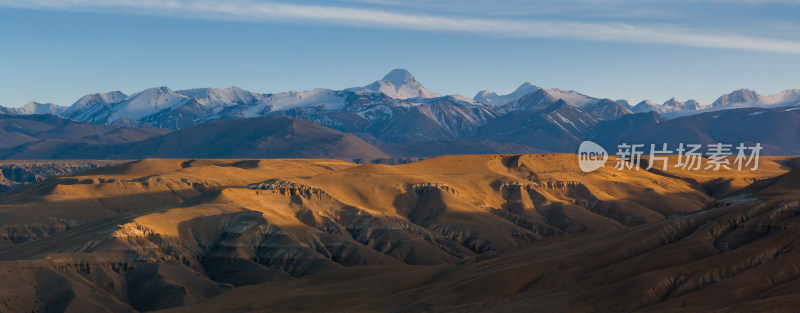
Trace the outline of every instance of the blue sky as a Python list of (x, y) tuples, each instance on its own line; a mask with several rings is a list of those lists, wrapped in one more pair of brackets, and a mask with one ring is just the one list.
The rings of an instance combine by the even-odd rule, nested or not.
[(720, 95), (739, 88), (751, 88), (765, 95), (800, 87), (800, 0), (684, 0), (662, 1), (640, 0), (575, 0), (553, 1), (414, 0), (286, 1), (223, 0), (219, 1), (174, 0), (165, 1), (145, 0), (0, 0), (0, 105), (14, 107), (32, 101), (68, 105), (87, 93), (120, 90), (128, 94), (159, 85), (176, 89), (237, 86), (251, 91), (268, 93), (320, 87), (334, 89), (366, 85), (394, 68), (408, 68), (428, 89), (445, 94), (473, 95), (484, 88), (506, 94), (525, 81), (547, 88), (573, 89), (596, 97), (663, 102), (672, 97), (710, 102)]

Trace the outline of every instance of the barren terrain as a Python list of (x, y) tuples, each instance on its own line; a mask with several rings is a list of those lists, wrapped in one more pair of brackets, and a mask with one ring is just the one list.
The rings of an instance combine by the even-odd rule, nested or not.
[(592, 173), (580, 172), (575, 154), (541, 155), (480, 155), (444, 156), (403, 165), (361, 164), (325, 159), (216, 160), (188, 159), (149, 159), (85, 171), (77, 175), (55, 178), (0, 195), (0, 311), (146, 311), (164, 309), (183, 311), (473, 311), (558, 311), (581, 312), (641, 310), (694, 311), (791, 308), (800, 298), (796, 292), (800, 270), (795, 261), (800, 178), (794, 157), (762, 158), (759, 171), (617, 171), (611, 165)]

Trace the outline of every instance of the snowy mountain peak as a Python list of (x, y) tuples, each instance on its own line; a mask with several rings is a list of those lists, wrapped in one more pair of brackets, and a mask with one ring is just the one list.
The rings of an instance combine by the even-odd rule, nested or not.
[[(514, 91), (506, 95), (501, 96), (487, 90), (478, 93), (474, 98), (475, 101), (492, 106), (503, 106), (522, 99), (523, 97), (533, 93), (536, 93), (543, 89), (526, 81)], [(554, 88), (548, 89), (546, 93), (548, 97), (553, 97), (556, 99), (561, 99), (574, 106), (582, 107), (600, 100), (590, 97), (575, 91)]]
[(592, 115), (598, 119), (603, 120), (612, 120), (617, 119), (625, 115), (632, 114), (629, 103), (625, 100), (618, 100), (616, 101), (608, 99), (599, 99), (598, 101), (588, 104), (581, 108), (581, 110)]
[(159, 87), (155, 87), (144, 90), (143, 93), (172, 93), (173, 91), (169, 88), (166, 86), (163, 86)]
[(684, 106), (684, 103), (676, 100), (674, 97), (670, 98), (670, 99), (663, 103), (664, 106), (669, 106), (679, 108)]
[(216, 114), (229, 107), (237, 105), (254, 106), (264, 101), (267, 96), (251, 92), (234, 86), (229, 88), (222, 89), (214, 88), (201, 88), (175, 91), (177, 93), (192, 98), (203, 108)]
[(478, 92), (474, 98), (473, 99), (477, 101), (480, 100), (484, 100), (491, 97), (495, 97), (499, 96), (495, 93), (488, 90), (483, 90), (479, 92)]
[(698, 112), (699, 110), (703, 110), (707, 108), (707, 106), (695, 100), (688, 100), (685, 102), (681, 102), (672, 97), (661, 105), (655, 103), (651, 101), (647, 100), (641, 102), (631, 109), (635, 113), (656, 112), (660, 114), (664, 114), (666, 116), (674, 116), (682, 114), (691, 114), (691, 112)]
[(543, 89), (539, 89), (535, 91), (524, 95), (513, 101), (499, 107), (498, 108), (500, 111), (505, 112), (521, 110), (538, 110), (551, 105), (561, 100), (551, 94), (548, 90)]
[(396, 69), (385, 75), (382, 80), (376, 81), (362, 88), (350, 88), (346, 90), (361, 94), (378, 92), (382, 93), (391, 98), (402, 100), (413, 98), (431, 98), (440, 97), (441, 95), (430, 91), (416, 81), (411, 73), (403, 69)]
[(165, 86), (160, 87), (151, 88), (132, 95), (126, 99), (121, 103), (113, 108), (113, 111), (108, 118), (107, 123), (114, 123), (117, 119), (125, 118), (135, 120), (157, 113), (162, 110), (174, 108), (184, 104), (190, 100), (190, 98), (175, 92)]
[(49, 114), (58, 115), (68, 108), (66, 107), (58, 106), (54, 104), (50, 103), (40, 103), (32, 101), (26, 104), (19, 108), (14, 108), (8, 109), (11, 113), (16, 114), (24, 115), (39, 114)]
[(526, 82), (522, 84), (512, 92), (512, 94), (516, 94), (523, 95), (531, 92), (535, 92), (536, 90), (541, 89), (541, 88), (528, 82)]
[(696, 100), (692, 99), (688, 100), (684, 103), (684, 109), (687, 110), (701, 110), (706, 108), (706, 105)]
[(565, 90), (557, 88), (553, 88), (548, 90), (551, 95), (557, 98), (565, 101), (571, 105), (578, 107), (583, 107), (592, 103), (596, 103), (600, 100), (572, 90)]
[(508, 94), (504, 95), (499, 95), (496, 93), (486, 90), (479, 92), (473, 99), (478, 102), (492, 106), (500, 106), (505, 105), (511, 102), (515, 101), (528, 94), (533, 93), (541, 89), (541, 88), (534, 85), (528, 82), (525, 82), (512, 92)]
[(633, 106), (632, 111), (635, 113), (642, 113), (654, 111), (659, 113), (662, 111), (661, 106), (661, 105), (655, 103), (649, 100), (644, 100)]
[(222, 89), (214, 88), (202, 88), (182, 90), (176, 91), (176, 93), (189, 97), (199, 99), (207, 98), (213, 101), (227, 102), (234, 103), (242, 101), (243, 99), (250, 100), (259, 95), (234, 86), (229, 88)]
[(61, 115), (68, 118), (84, 121), (94, 121), (93, 119), (94, 115), (115, 104), (123, 101), (129, 96), (119, 91), (113, 91), (106, 93), (99, 93), (89, 94), (82, 97), (65, 110)]
[(82, 97), (77, 101), (73, 104), (67, 112), (73, 111), (77, 109), (85, 107), (92, 104), (101, 103), (111, 104), (120, 102), (127, 98), (127, 95), (119, 91), (113, 91), (106, 93), (99, 93), (89, 94)]
[(760, 95), (756, 92), (752, 90), (746, 89), (740, 89), (727, 94), (722, 96), (712, 103), (712, 107), (722, 106), (731, 104), (748, 102), (757, 99)]
[(383, 81), (388, 81), (397, 86), (401, 86), (405, 84), (412, 83), (416, 82), (414, 76), (408, 71), (404, 69), (394, 69), (384, 76)]
[(154, 104), (160, 104), (159, 99), (166, 98), (190, 98), (162, 85), (161, 87), (155, 87), (147, 89), (131, 95), (125, 99), (125, 102), (130, 102), (139, 99), (143, 100), (148, 98), (155, 99), (155, 101), (150, 101), (150, 103)]

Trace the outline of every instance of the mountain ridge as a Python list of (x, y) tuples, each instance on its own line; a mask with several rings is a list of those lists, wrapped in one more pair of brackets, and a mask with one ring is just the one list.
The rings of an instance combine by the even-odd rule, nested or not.
[[(273, 115), (295, 109), (312, 110), (320, 107), (332, 112), (357, 112), (366, 115), (365, 107), (419, 104), (425, 99), (449, 97), (473, 105), (479, 105), (490, 111), (497, 110), (536, 92), (545, 91), (548, 95), (565, 101), (574, 106), (581, 108), (610, 100), (591, 97), (576, 91), (555, 88), (545, 89), (526, 82), (508, 94), (502, 95), (486, 90), (479, 92), (471, 99), (457, 95), (443, 96), (427, 89), (406, 69), (394, 69), (379, 80), (364, 86), (335, 90), (321, 88), (305, 91), (292, 91), (276, 93), (257, 93), (233, 87), (223, 89), (213, 88), (198, 88), (174, 91), (166, 87), (150, 88), (128, 96), (118, 91), (86, 95), (67, 108), (49, 104), (28, 103), (28, 108), (0, 108), (0, 113), (17, 114), (47, 113), (87, 122), (133, 126), (144, 125), (166, 128), (179, 129), (213, 120)], [(678, 101), (673, 98), (661, 104), (644, 101), (630, 108), (624, 104), (615, 110), (622, 113), (622, 107), (635, 113), (655, 111), (669, 118), (695, 114), (702, 112), (722, 109), (746, 107), (779, 107), (800, 104), (800, 89), (790, 89), (775, 95), (763, 96), (752, 90), (741, 89), (722, 96), (709, 106), (694, 100)], [(602, 118), (617, 117), (621, 114), (607, 114)]]
[[(176, 131), (160, 128), (85, 123), (50, 115), (0, 115), (0, 159), (131, 159), (147, 157), (191, 157), (191, 153), (201, 153), (205, 157), (290, 157), (295, 156), (337, 157), (345, 159), (379, 159), (393, 157), (416, 158), (447, 154), (575, 152), (583, 140), (596, 141), (612, 152), (622, 142), (684, 144), (762, 144), (764, 155), (800, 155), (800, 142), (794, 134), (800, 132), (800, 106), (784, 108), (749, 108), (725, 110), (669, 119), (655, 112), (633, 113), (617, 101), (605, 100), (580, 108), (548, 96), (546, 91), (541, 90), (530, 99), (527, 107), (511, 110), (505, 114), (453, 98), (414, 99), (398, 102), (393, 106), (369, 104), (360, 112), (330, 112), (322, 108), (296, 108), (280, 114), (257, 118), (222, 119), (185, 127)], [(314, 148), (322, 138), (346, 138), (344, 143), (362, 152), (344, 155), (328, 154)], [(285, 141), (292, 132), (301, 133), (306, 130), (315, 132), (310, 140)], [(257, 147), (269, 142), (282, 144), (265, 150)], [(189, 134), (177, 140), (169, 139), (179, 133)], [(185, 149), (199, 142), (199, 150)], [(285, 150), (283, 154), (274, 154), (269, 149)], [(229, 146), (226, 141), (237, 142), (237, 146)], [(277, 125), (284, 125), (285, 130), (276, 129)], [(372, 115), (364, 118), (364, 112)]]
[[(483, 90), (472, 99), (458, 95), (441, 96), (426, 89), (407, 70), (395, 69), (379, 80), (365, 86), (340, 90), (318, 89), (267, 94), (254, 93), (237, 87), (175, 90), (162, 86), (127, 95), (118, 91), (86, 95), (69, 108), (32, 104), (22, 111), (4, 110), (3, 118), (38, 116), (18, 113), (54, 110), (63, 110), (60, 115), (75, 121), (122, 128), (113, 133), (98, 126), (90, 137), (72, 137), (68, 140), (46, 137), (37, 133), (7, 129), (5, 142), (0, 143), (0, 158), (54, 157), (59, 158), (132, 158), (145, 155), (119, 154), (129, 149), (120, 145), (157, 136), (170, 136), (165, 129), (183, 130), (201, 126), (211, 122), (233, 120), (250, 123), (242, 118), (286, 117), (314, 122), (306, 125), (315, 129), (317, 124), (327, 128), (326, 132), (342, 132), (353, 135), (373, 145), (391, 150), (393, 155), (380, 156), (425, 157), (440, 154), (446, 151), (433, 143), (439, 143), (462, 153), (521, 153), (534, 151), (575, 152), (581, 141), (602, 138), (607, 146), (626, 141), (625, 134), (656, 142), (677, 142), (673, 134), (663, 132), (659, 127), (671, 127), (673, 133), (684, 133), (695, 141), (705, 143), (715, 140), (737, 140), (729, 143), (760, 142), (769, 147), (763, 152), (770, 154), (798, 153), (798, 144), (780, 138), (792, 138), (796, 113), (790, 104), (800, 104), (800, 90), (788, 90), (776, 95), (762, 96), (755, 92), (742, 89), (723, 96), (710, 107), (691, 99), (685, 102), (672, 98), (661, 104), (646, 100), (632, 106), (625, 100), (599, 99), (574, 91), (555, 88), (545, 89), (526, 82), (506, 96)], [(739, 123), (764, 123), (747, 133), (740, 133), (748, 127), (734, 127), (716, 120), (720, 116), (735, 119)], [(742, 104), (738, 100), (760, 107), (728, 114)], [(629, 118), (625, 117), (652, 112), (660, 116)], [(398, 153), (403, 146), (420, 154)], [(217, 152), (203, 155), (226, 156), (219, 148)], [(40, 127), (27, 120), (24, 127)], [(76, 153), (58, 153), (59, 147)], [(69, 127), (90, 129), (89, 124)], [(219, 132), (222, 128), (201, 128)], [(58, 125), (67, 122), (50, 119)], [(196, 134), (205, 138), (215, 134)], [(365, 158), (378, 155), (372, 151)], [(155, 133), (146, 127), (160, 130)], [(709, 112), (727, 112), (720, 115)], [(624, 123), (606, 123), (620, 120)], [(775, 125), (785, 125), (781, 130)]]

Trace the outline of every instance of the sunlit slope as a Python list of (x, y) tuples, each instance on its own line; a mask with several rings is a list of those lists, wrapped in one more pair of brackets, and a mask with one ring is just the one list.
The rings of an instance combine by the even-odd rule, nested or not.
[(797, 264), (800, 215), (800, 173), (796, 170), (781, 176), (757, 182), (692, 214), (613, 232), (604, 232), (550, 239), (523, 246), (483, 262), (469, 264), (419, 267), (397, 266), (359, 268), (354, 267), (301, 278), (290, 282), (268, 283), (242, 287), (194, 306), (178, 308), (169, 312), (188, 312), (202, 308), (210, 312), (251, 311), (292, 311), (297, 310), (343, 312), (403, 312), (434, 311), (483, 312), (487, 311), (520, 312), (542, 311), (547, 312), (795, 312), (800, 300), (800, 271)]
[[(274, 281), (291, 280), (321, 272), (341, 271), (354, 266), (391, 266), (455, 264), (493, 258), (518, 245), (576, 234), (606, 234), (704, 209), (714, 200), (702, 186), (699, 172), (670, 171), (666, 174), (643, 171), (618, 171), (609, 166), (592, 173), (581, 173), (575, 155), (486, 155), (444, 156), (405, 165), (358, 165), (337, 160), (286, 159), (272, 160), (193, 160), (149, 159), (90, 171), (70, 177), (56, 178), (0, 196), (0, 261), (22, 269), (11, 279), (25, 287), (1, 286), (17, 293), (27, 292), (27, 300), (6, 305), (10, 310), (27, 309), (23, 304), (62, 306), (78, 310), (114, 309), (121, 303), (138, 311), (192, 304), (239, 286)], [(787, 171), (775, 159), (763, 159), (763, 173), (731, 173), (733, 179), (754, 179)], [(35, 295), (35, 290), (72, 293), (73, 297), (48, 299)], [(109, 300), (99, 304), (88, 290)], [(52, 275), (52, 279), (41, 281), (41, 275)]]

